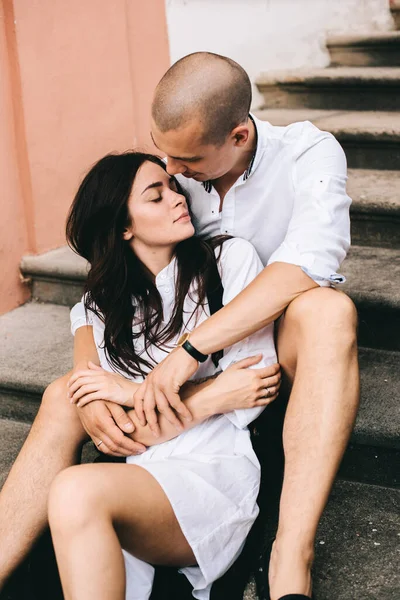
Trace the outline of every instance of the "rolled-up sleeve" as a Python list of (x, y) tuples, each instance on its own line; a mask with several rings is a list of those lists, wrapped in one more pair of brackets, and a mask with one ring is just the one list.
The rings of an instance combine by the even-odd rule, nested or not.
[(70, 312), (70, 317), (71, 331), (72, 335), (75, 335), (77, 329), (83, 326), (93, 326), (93, 317), (90, 311), (86, 312), (84, 302), (84, 297), (82, 297), (81, 301), (72, 308)]
[(284, 241), (271, 256), (268, 263), (283, 262), (298, 265), (317, 283), (322, 286), (328, 286), (334, 283), (342, 283), (346, 279), (337, 272), (350, 246), (350, 223), (349, 208), (352, 201), (346, 193), (347, 167), (345, 154), (337, 140), (329, 133), (321, 131), (310, 123), (305, 122), (303, 134), (293, 150), (293, 183), (295, 194), (293, 211)]
[[(253, 246), (247, 241), (237, 238), (224, 243), (220, 262), (221, 278), (224, 289), (223, 300), (223, 305), (227, 304), (249, 284), (263, 269), (262, 263)], [(258, 331), (252, 335), (226, 349), (223, 356), (219, 362), (219, 368), (224, 371), (232, 364), (250, 356), (262, 354), (262, 360), (252, 368), (261, 368), (276, 363), (277, 359), (274, 342), (274, 323)], [(260, 415), (265, 407), (257, 407), (250, 409), (241, 409), (224, 414), (236, 427), (243, 429)]]

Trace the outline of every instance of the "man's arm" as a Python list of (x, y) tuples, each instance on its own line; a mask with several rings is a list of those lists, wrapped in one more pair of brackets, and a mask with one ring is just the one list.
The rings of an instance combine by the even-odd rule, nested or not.
[(245, 289), (223, 308), (201, 324), (192, 332), (190, 340), (194, 347), (204, 354), (209, 354), (230, 346), (259, 330), (277, 319), (294, 299), (306, 291), (319, 286), (316, 282), (303, 272), (301, 268), (295, 265), (277, 262), (266, 267)]

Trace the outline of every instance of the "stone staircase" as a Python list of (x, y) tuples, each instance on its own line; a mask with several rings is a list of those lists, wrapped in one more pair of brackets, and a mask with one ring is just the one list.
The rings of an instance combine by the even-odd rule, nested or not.
[[(348, 278), (345, 290), (357, 304), (360, 320), (359, 335), (362, 394), (361, 408), (353, 435), (317, 535), (314, 587), (317, 600), (398, 600), (400, 596), (399, 560), (400, 556), (400, 411), (399, 407), (400, 393), (400, 30), (378, 34), (334, 37), (327, 42), (332, 58), (332, 67), (321, 70), (260, 76), (257, 84), (265, 99), (265, 108), (257, 113), (259, 117), (279, 126), (308, 119), (322, 129), (331, 131), (345, 148), (349, 165), (349, 194), (354, 199), (351, 211), (353, 247), (341, 270)], [(0, 317), (0, 486), (28, 431), (46, 384), (70, 370), (72, 363), (72, 338), (69, 332), (68, 308), (80, 297), (86, 270), (86, 263), (65, 247), (41, 255), (22, 259), (21, 271), (32, 287), (33, 301)], [(248, 587), (245, 598), (249, 600), (257, 599), (254, 581)]]

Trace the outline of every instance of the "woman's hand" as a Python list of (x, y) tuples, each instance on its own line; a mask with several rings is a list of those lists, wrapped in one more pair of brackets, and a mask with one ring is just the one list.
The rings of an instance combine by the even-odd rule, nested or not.
[(104, 400), (128, 407), (134, 407), (133, 396), (139, 385), (126, 379), (121, 375), (107, 371), (89, 361), (88, 364), (88, 369), (79, 369), (74, 372), (68, 383), (68, 395), (71, 402), (77, 404), (78, 407), (82, 407), (93, 401)]
[(266, 406), (277, 398), (281, 382), (280, 364), (276, 364), (262, 368), (249, 369), (261, 361), (262, 355), (252, 357), (249, 357), (237, 362), (229, 367), (217, 377), (207, 389), (207, 401), (211, 403), (210, 410), (214, 414), (226, 413), (234, 410)]

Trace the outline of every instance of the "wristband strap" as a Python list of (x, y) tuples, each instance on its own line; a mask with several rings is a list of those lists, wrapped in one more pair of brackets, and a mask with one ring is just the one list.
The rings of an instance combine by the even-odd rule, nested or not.
[(191, 356), (196, 360), (201, 363), (205, 362), (207, 360), (208, 356), (208, 355), (203, 354), (196, 349), (187, 339), (182, 345), (182, 348)]

